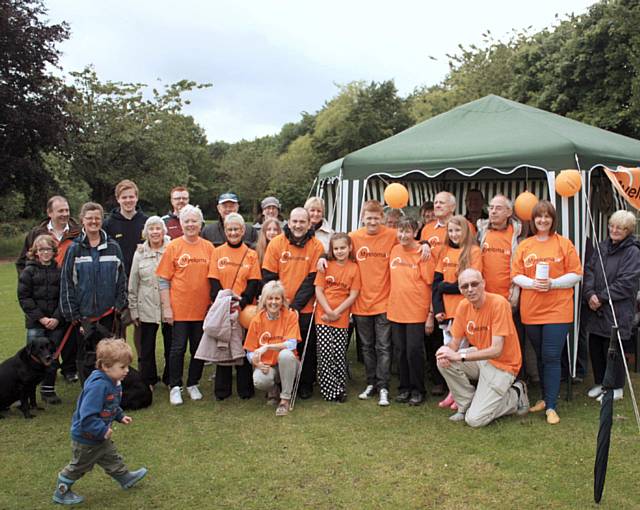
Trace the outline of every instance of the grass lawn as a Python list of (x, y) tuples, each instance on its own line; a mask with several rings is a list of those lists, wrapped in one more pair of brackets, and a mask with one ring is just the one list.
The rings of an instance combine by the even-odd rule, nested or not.
[[(142, 483), (125, 493), (98, 467), (73, 487), (86, 498), (86, 508), (231, 508), (254, 509), (463, 508), (574, 509), (597, 508), (592, 499), (593, 467), (599, 407), (584, 396), (589, 383), (576, 387), (574, 400), (560, 403), (561, 424), (549, 427), (541, 415), (508, 417), (480, 430), (448, 422), (448, 413), (437, 408), (434, 398), (418, 409), (395, 403), (383, 410), (375, 401), (358, 401), (356, 394), (363, 389), (363, 371), (351, 351), (354, 378), (349, 387), (350, 400), (344, 404), (325, 403), (316, 395), (309, 401), (298, 401), (294, 413), (279, 419), (261, 396), (244, 402), (235, 397), (225, 402), (213, 402), (209, 366), (202, 380), (204, 401), (171, 408), (166, 388), (158, 387), (152, 408), (131, 413), (134, 420), (130, 426), (116, 425), (113, 438), (131, 469), (146, 465), (150, 473)], [(69, 424), (79, 386), (59, 382), (62, 406), (50, 406), (33, 420), (27, 420), (14, 408), (0, 424), (0, 509), (18, 508), (25, 509), (49, 508), (57, 472), (69, 459)], [(640, 508), (640, 495), (638, 490), (640, 443), (629, 396), (616, 406), (608, 475), (601, 508), (622, 509)], [(24, 323), (16, 298), (16, 274), (12, 264), (0, 264), (0, 359), (6, 359), (24, 344)], [(633, 377), (640, 390), (640, 377)]]

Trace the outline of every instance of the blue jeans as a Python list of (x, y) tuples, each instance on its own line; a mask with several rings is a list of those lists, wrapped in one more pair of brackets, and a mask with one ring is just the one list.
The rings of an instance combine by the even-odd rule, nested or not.
[(385, 313), (368, 316), (354, 315), (354, 319), (361, 339), (367, 385), (372, 385), (378, 389), (389, 389), (392, 350), (391, 343), (391, 327)]
[(526, 333), (531, 342), (536, 354), (543, 400), (545, 401), (546, 409), (556, 409), (561, 377), (561, 357), (571, 323), (565, 323), (561, 324), (525, 325)]

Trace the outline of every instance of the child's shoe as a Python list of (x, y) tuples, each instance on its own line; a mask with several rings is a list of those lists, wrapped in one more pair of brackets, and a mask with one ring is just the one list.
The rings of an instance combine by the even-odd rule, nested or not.
[(72, 505), (81, 503), (85, 500), (83, 497), (75, 493), (71, 490), (71, 486), (76, 482), (61, 475), (58, 475), (57, 484), (53, 497), (53, 502), (65, 505)]
[(115, 476), (111, 475), (121, 486), (125, 490), (130, 488), (143, 478), (145, 477), (148, 471), (147, 469), (143, 467), (135, 471), (129, 471), (123, 475)]

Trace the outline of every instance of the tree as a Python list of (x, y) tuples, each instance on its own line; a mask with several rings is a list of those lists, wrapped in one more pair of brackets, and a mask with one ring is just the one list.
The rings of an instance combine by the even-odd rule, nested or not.
[(66, 102), (72, 95), (72, 89), (66, 86), (50, 72), (51, 67), (56, 69), (60, 53), (55, 45), (69, 37), (68, 24), (48, 25), (41, 18), (47, 13), (41, 0), (0, 0), (0, 169), (0, 187), (3, 197), (18, 192), (35, 199), (28, 203), (24, 212), (33, 214), (42, 211), (46, 198), (40, 191), (53, 183), (42, 164), (41, 153), (57, 147), (63, 142), (67, 128), (71, 125), (71, 119), (65, 108)]
[(208, 86), (185, 80), (164, 87), (164, 92), (153, 88), (150, 99), (145, 98), (146, 85), (138, 83), (101, 82), (92, 68), (88, 67), (81, 72), (74, 72), (76, 93), (68, 108), (77, 119), (78, 129), (71, 133), (65, 148), (75, 177), (83, 179), (91, 189), (93, 199), (104, 204), (113, 203), (113, 188), (118, 181), (125, 178), (134, 179), (141, 191), (141, 200), (144, 206), (154, 211), (164, 211), (168, 206), (168, 191), (174, 185), (186, 185), (198, 195), (205, 195), (212, 185), (212, 161), (204, 132), (191, 117), (181, 114), (183, 105), (189, 103), (181, 97), (186, 92)]
[(393, 135), (407, 128), (413, 123), (406, 102), (398, 96), (394, 82), (391, 80), (380, 83), (372, 82), (368, 85), (362, 82), (353, 82), (341, 88), (339, 95), (326, 104), (316, 117), (316, 125), (312, 139), (313, 149), (324, 163), (341, 157), (351, 152)]

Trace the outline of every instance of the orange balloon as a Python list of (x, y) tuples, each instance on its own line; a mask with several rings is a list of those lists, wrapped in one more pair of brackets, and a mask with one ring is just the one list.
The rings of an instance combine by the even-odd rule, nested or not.
[(534, 207), (539, 201), (537, 197), (533, 194), (527, 191), (524, 191), (517, 197), (514, 203), (514, 209), (516, 214), (521, 220), (526, 221), (530, 221), (532, 216), (532, 211)]
[(248, 305), (239, 313), (239, 321), (243, 328), (248, 329), (250, 324), (252, 320), (258, 313), (258, 309), (256, 305)]
[(562, 170), (556, 178), (556, 192), (563, 197), (571, 197), (580, 191), (582, 183), (579, 170)]
[(395, 209), (400, 209), (406, 207), (408, 203), (409, 199), (409, 194), (407, 188), (403, 185), (399, 183), (393, 183), (388, 185), (385, 189), (384, 194), (384, 199), (388, 206)]

